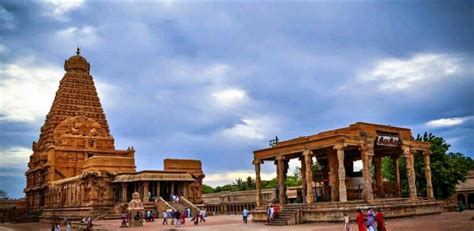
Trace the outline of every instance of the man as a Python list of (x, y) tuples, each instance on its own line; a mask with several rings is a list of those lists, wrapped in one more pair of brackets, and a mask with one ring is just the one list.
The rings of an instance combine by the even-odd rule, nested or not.
[(163, 222), (162, 223), (163, 225), (168, 224), (167, 220), (168, 216), (169, 213), (165, 210), (164, 212), (163, 210)]
[(247, 224), (247, 220), (249, 213), (249, 211), (245, 208), (244, 207), (242, 214), (243, 218), (243, 221), (246, 225)]
[(178, 209), (175, 213), (175, 218), (174, 216), (175, 220), (175, 228), (178, 228), (180, 225), (181, 214), (179, 210)]

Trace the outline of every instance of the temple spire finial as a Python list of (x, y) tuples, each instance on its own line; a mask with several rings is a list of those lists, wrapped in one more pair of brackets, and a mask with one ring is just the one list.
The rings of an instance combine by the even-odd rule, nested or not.
[(76, 54), (79, 55), (80, 55), (80, 48), (78, 44), (77, 47)]

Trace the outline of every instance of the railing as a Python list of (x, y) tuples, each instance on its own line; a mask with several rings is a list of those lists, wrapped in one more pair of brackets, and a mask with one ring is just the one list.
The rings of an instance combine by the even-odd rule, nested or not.
[(161, 197), (159, 197), (155, 200), (157, 212), (166, 210), (167, 209), (177, 210), (176, 209), (175, 207), (174, 207)]
[(201, 209), (188, 200), (183, 196), (180, 197), (180, 202), (181, 202), (185, 205), (191, 208), (192, 212), (193, 213), (197, 214), (199, 213)]

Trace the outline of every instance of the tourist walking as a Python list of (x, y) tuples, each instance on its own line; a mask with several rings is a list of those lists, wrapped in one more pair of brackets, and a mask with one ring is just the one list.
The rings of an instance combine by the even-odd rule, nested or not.
[(267, 222), (270, 222), (271, 220), (271, 203), (268, 207), (266, 213), (267, 211)]
[(384, 219), (383, 209), (381, 208), (379, 208), (375, 218), (377, 223), (377, 231), (386, 231), (386, 229)]
[(168, 217), (168, 213), (165, 209), (163, 212), (163, 221), (162, 224), (164, 225), (169, 223), (167, 221)]
[(245, 208), (244, 207), (242, 214), (243, 218), (243, 221), (246, 225), (247, 224), (247, 220), (249, 213), (249, 211)]
[(358, 209), (357, 212), (356, 217), (356, 221), (358, 228), (359, 231), (367, 231), (367, 230), (364, 224), (364, 215), (361, 209)]
[(344, 231), (350, 231), (350, 220), (348, 214), (344, 213)]
[(174, 215), (175, 221), (175, 226), (177, 229), (180, 225), (180, 222), (181, 214), (179, 210), (178, 209), (175, 213), (175, 217)]
[(181, 224), (183, 224), (184, 226), (185, 222), (186, 215), (184, 210), (181, 214), (180, 220), (181, 218)]
[(373, 208), (369, 208), (367, 216), (367, 225), (368, 231), (375, 231), (375, 216)]
[(206, 220), (205, 221), (206, 212), (204, 210), (200, 210), (199, 214), (200, 220), (200, 222), (205, 222)]

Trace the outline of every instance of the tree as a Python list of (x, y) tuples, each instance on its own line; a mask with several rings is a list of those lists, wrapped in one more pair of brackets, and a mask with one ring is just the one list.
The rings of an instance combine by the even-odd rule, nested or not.
[(214, 188), (213, 188), (210, 186), (203, 184), (202, 186), (202, 190), (203, 194), (207, 194), (216, 192), (215, 191)]
[[(431, 165), (432, 183), (435, 197), (439, 199), (445, 199), (451, 196), (455, 191), (455, 187), (460, 181), (464, 181), (468, 171), (474, 169), (474, 161), (469, 157), (467, 157), (460, 153), (447, 153), (450, 146), (443, 138), (425, 132), (423, 136), (418, 135), (416, 140), (421, 141), (430, 142), (431, 158)], [(415, 168), (417, 188), (421, 195), (426, 194), (426, 181), (424, 173), (425, 168), (423, 156), (421, 155), (415, 155)], [(403, 170), (405, 165), (403, 160), (400, 166)], [(406, 174), (405, 171), (399, 171), (402, 173)], [(407, 184), (405, 179), (404, 184)]]
[(0, 200), (4, 200), (9, 198), (7, 193), (5, 191), (1, 190), (0, 191)]

